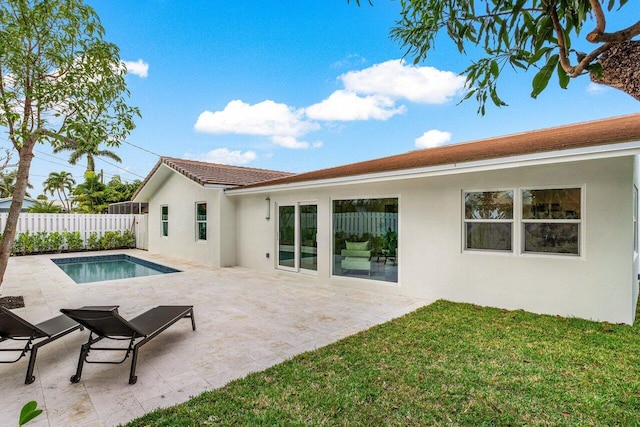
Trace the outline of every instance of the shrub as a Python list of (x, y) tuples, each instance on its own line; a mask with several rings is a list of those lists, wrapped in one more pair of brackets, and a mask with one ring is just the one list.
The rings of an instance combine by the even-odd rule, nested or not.
[(69, 251), (78, 251), (82, 249), (84, 244), (83, 240), (79, 231), (69, 232), (65, 230), (62, 234), (63, 234), (65, 242)]
[(35, 252), (35, 242), (36, 238), (35, 235), (32, 235), (27, 231), (19, 234), (15, 239), (13, 249), (14, 253), (25, 255), (31, 253)]
[(121, 242), (121, 247), (130, 248), (134, 248), (136, 243), (136, 241), (135, 234), (129, 230), (125, 230), (122, 236)]
[(98, 235), (96, 232), (91, 232), (87, 241), (87, 248), (91, 250), (95, 250), (100, 249), (100, 238), (99, 240)]
[(35, 233), (35, 251), (43, 253), (51, 251), (56, 248), (52, 247), (52, 243), (49, 238), (49, 234), (44, 231)]
[(45, 239), (45, 243), (49, 250), (60, 252), (63, 247), (65, 239), (62, 233), (56, 231), (51, 233), (47, 235)]
[(103, 236), (99, 240), (99, 245), (101, 249), (112, 249), (120, 247), (121, 236), (120, 235), (120, 231), (106, 231)]

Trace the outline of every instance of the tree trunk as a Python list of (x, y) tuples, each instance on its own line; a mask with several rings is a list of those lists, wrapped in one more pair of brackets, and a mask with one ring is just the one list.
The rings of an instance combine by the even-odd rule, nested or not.
[(595, 83), (603, 84), (623, 91), (640, 101), (640, 41), (631, 40), (616, 45), (599, 56), (598, 61), (603, 66), (603, 74), (601, 78), (592, 73), (591, 80)]
[(33, 158), (33, 149), (35, 142), (27, 141), (19, 151), (19, 156), (18, 171), (15, 185), (12, 197), (12, 202), (8, 214), (7, 222), (4, 229), (0, 243), (0, 285), (2, 284), (15, 238), (18, 219), (21, 211), (28, 184), (30, 166)]

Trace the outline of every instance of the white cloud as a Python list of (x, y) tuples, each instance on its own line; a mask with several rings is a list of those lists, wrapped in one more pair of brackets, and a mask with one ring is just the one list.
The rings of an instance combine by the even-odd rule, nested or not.
[(206, 111), (201, 113), (195, 125), (195, 129), (200, 132), (216, 134), (226, 134), (230, 133), (237, 134), (272, 136), (284, 137), (285, 136), (298, 137), (319, 128), (318, 124), (304, 120), (302, 110), (296, 110), (286, 105), (269, 100), (252, 105), (245, 103), (240, 100), (233, 100), (221, 111), (214, 112)]
[(296, 137), (290, 136), (272, 136), (271, 139), (274, 143), (283, 147), (293, 149), (304, 149), (309, 148), (309, 143), (304, 141), (298, 141)]
[[(240, 100), (230, 101), (221, 111), (205, 111), (200, 114), (194, 126), (195, 131), (214, 134), (236, 134), (253, 135), (269, 137), (274, 144), (292, 149), (322, 148), (322, 141), (310, 143), (302, 140), (306, 135), (321, 128), (318, 121), (329, 122), (364, 120), (385, 120), (407, 111), (407, 106), (397, 104), (402, 99), (412, 102), (438, 104), (447, 102), (462, 91), (465, 85), (465, 78), (448, 71), (441, 71), (431, 67), (422, 67), (407, 65), (402, 60), (391, 60), (357, 71), (352, 71), (342, 75), (340, 79), (344, 84), (344, 88), (337, 90), (325, 99), (305, 108), (297, 108), (267, 100), (252, 105)], [(426, 139), (435, 137), (428, 132), (416, 141), (416, 144), (431, 144)], [(322, 126), (333, 126), (330, 122)], [(349, 59), (360, 60), (357, 56)]]
[(312, 119), (330, 121), (342, 121), (365, 120), (373, 119), (380, 120), (386, 120), (391, 117), (405, 112), (406, 108), (403, 106), (396, 107), (394, 101), (388, 97), (375, 94), (366, 96), (360, 96), (353, 92), (342, 90), (338, 90), (321, 102), (310, 106), (305, 109), (306, 115)]
[(427, 131), (420, 137), (415, 140), (416, 147), (423, 148), (431, 148), (445, 144), (451, 140), (452, 134), (449, 132), (440, 131), (435, 129)]
[(373, 94), (387, 96), (391, 98), (403, 98), (416, 103), (435, 104), (445, 103), (461, 92), (465, 85), (466, 78), (449, 71), (442, 71), (432, 67), (423, 67), (407, 65), (401, 60), (390, 60), (359, 71), (350, 71), (340, 77), (344, 84), (346, 90), (361, 94)]
[(335, 62), (330, 66), (333, 68), (338, 68), (351, 67), (357, 65), (364, 64), (366, 61), (366, 59), (358, 54), (349, 54), (343, 59)]
[(196, 154), (192, 154), (188, 153), (183, 156), (187, 159), (223, 164), (236, 165), (243, 165), (248, 163), (257, 159), (257, 154), (253, 151), (247, 151), (243, 153), (239, 150), (230, 151), (228, 148), (217, 148), (206, 153)]
[(123, 61), (123, 62), (127, 69), (127, 72), (138, 76), (142, 78), (146, 78), (148, 76), (149, 64), (145, 62), (141, 59), (138, 59), (138, 61)]
[(586, 89), (586, 91), (590, 94), (599, 94), (605, 92), (608, 88), (608, 87), (602, 84), (598, 84), (596, 83), (590, 82)]

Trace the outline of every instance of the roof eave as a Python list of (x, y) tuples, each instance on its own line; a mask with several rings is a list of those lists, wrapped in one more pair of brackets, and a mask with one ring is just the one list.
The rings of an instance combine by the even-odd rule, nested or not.
[(627, 142), (535, 153), (484, 160), (408, 169), (403, 169), (392, 171), (357, 175), (335, 178), (269, 185), (247, 188), (234, 188), (226, 190), (225, 194), (233, 196), (270, 193), (284, 191), (330, 186), (346, 185), (358, 183), (370, 183), (393, 180), (422, 178), (426, 177), (477, 172), (547, 164), (560, 163), (636, 155), (640, 155), (640, 141)]

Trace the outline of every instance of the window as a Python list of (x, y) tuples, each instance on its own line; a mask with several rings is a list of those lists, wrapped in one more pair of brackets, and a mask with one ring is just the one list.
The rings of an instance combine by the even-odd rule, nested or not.
[(581, 188), (562, 188), (560, 189), (542, 189), (538, 190), (530, 189), (522, 190), (522, 226), (523, 252), (528, 253), (546, 253), (580, 255), (581, 203)]
[(512, 251), (513, 241), (513, 226), (514, 220), (513, 211), (513, 190), (505, 191), (464, 192), (464, 211), (465, 249), (472, 250)]
[(333, 200), (333, 274), (339, 276), (356, 277), (389, 282), (398, 282), (398, 250), (399, 246), (398, 225), (398, 198), (379, 198), (371, 199)]
[(168, 236), (168, 207), (167, 205), (163, 205), (162, 207), (161, 205), (161, 234), (164, 238)]
[(196, 203), (196, 234), (197, 240), (207, 240), (207, 203)]

